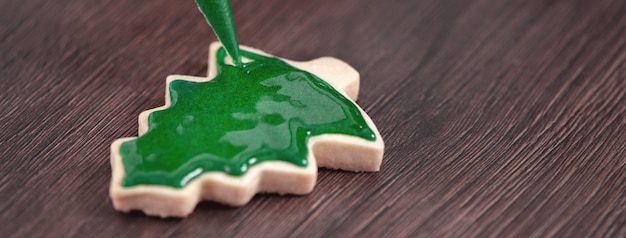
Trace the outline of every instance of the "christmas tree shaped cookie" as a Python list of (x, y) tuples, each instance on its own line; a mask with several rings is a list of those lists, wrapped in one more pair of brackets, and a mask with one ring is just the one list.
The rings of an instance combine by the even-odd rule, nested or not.
[[(117, 139), (111, 147), (112, 178), (110, 192), (114, 207), (121, 211), (140, 210), (150, 215), (184, 217), (191, 213), (199, 201), (208, 200), (234, 206), (245, 205), (256, 193), (265, 192), (284, 194), (306, 194), (313, 190), (316, 180), (318, 167), (322, 167), (354, 171), (377, 171), (381, 164), (384, 146), (380, 135), (370, 118), (355, 103), (359, 86), (359, 75), (352, 67), (337, 59), (326, 57), (306, 62), (296, 62), (274, 57), (252, 48), (239, 49), (239, 45), (214, 43), (210, 47), (208, 77), (173, 75), (168, 77), (164, 106), (143, 112), (139, 117), (139, 137)], [(199, 0), (198, 4), (205, 14), (213, 2), (221, 3), (230, 14), (230, 6), (227, 1), (205, 1)], [(211, 18), (207, 16), (221, 41), (225, 38)]]

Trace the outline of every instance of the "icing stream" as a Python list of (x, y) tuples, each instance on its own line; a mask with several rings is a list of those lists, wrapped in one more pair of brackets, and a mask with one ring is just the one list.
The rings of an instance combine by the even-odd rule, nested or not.
[(210, 25), (236, 66), (242, 66), (239, 46), (230, 2), (230, 0), (196, 0), (196, 3)]

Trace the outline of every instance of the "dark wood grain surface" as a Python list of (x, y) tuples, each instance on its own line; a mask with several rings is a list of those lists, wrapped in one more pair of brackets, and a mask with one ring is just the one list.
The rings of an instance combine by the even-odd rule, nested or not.
[(380, 173), (353, 173), (320, 169), (315, 192), (305, 196), (258, 195), (245, 207), (233, 208), (209, 202), (201, 203), (190, 217), (181, 220), (146, 217), (141, 212), (121, 213), (115, 211), (107, 194), (110, 179), (109, 144), (116, 138), (136, 135), (138, 113), (162, 105), (167, 74), (205, 75), (208, 46), (215, 38), (192, 0), (178, 1), (67, 0), (63, 1), (26, 0), (18, 1), (1, 0), (0, 11), (0, 236), (19, 237), (110, 237), (197, 236), (338, 237), (351, 236), (382, 237), (474, 237), (537, 236), (582, 237), (593, 236), (626, 237), (626, 0), (442, 0), (384, 1), (344, 0), (290, 1), (286, 0), (232, 1), (240, 42), (292, 60), (306, 60), (327, 55), (343, 59), (360, 71), (362, 79), (359, 103), (379, 126), (387, 147)]

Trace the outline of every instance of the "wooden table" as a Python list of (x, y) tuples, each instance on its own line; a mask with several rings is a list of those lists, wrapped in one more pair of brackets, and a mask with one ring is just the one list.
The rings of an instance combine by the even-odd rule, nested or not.
[(69, 0), (65, 1), (0, 1), (0, 108), (0, 234), (18, 237), (78, 237), (193, 236), (342, 237), (347, 236), (388, 237), (583, 236), (626, 237), (626, 1), (620, 0), (471, 0), (378, 1), (350, 0), (289, 1), (285, 0), (233, 1), (240, 42), (289, 59), (305, 60), (328, 55), (347, 61), (362, 73), (359, 103), (376, 122), (386, 142), (386, 152), (380, 173), (354, 173), (320, 169), (316, 189), (307, 196), (257, 195), (248, 205), (237, 209), (205, 201), (186, 219), (158, 219), (135, 212), (124, 214), (115, 211), (107, 194), (110, 179), (109, 146), (113, 139), (136, 135), (138, 113), (162, 105), (167, 74), (206, 75), (208, 44), (216, 39), (192, 0), (176, 1)]

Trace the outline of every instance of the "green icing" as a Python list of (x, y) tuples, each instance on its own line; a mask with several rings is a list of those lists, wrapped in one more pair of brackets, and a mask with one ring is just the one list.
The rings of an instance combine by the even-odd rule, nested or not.
[(123, 143), (120, 150), (125, 171), (122, 185), (126, 187), (143, 184), (163, 185), (178, 188), (182, 187), (205, 172), (216, 171), (235, 176), (243, 175), (252, 167), (264, 161), (283, 161), (306, 168), (308, 151), (307, 142), (310, 137), (323, 134), (346, 134), (374, 141), (376, 136), (364, 119), (356, 105), (323, 80), (308, 72), (297, 69), (276, 58), (267, 57), (245, 51), (239, 53), (252, 61), (236, 67), (224, 63), (226, 53), (222, 47), (217, 54), (217, 76), (209, 82), (194, 82), (183, 80), (173, 80), (169, 86), (171, 104), (169, 108), (151, 113), (148, 118), (149, 128), (145, 134), (137, 138)]
[(230, 2), (229, 0), (196, 0), (196, 3), (210, 25), (236, 66), (240, 66), (242, 65), (239, 46)]

